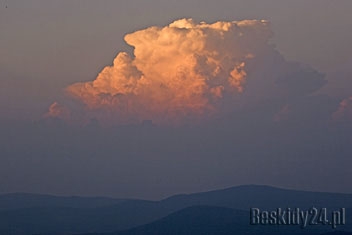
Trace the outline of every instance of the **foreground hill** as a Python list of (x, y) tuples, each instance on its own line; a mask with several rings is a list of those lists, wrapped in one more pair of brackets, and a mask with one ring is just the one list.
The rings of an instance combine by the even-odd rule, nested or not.
[[(281, 234), (292, 235), (321, 234), (332, 229), (324, 226), (316, 227), (308, 227), (303, 229), (299, 226), (290, 226), (286, 225), (280, 226), (256, 225), (249, 225), (248, 212), (227, 208), (203, 206), (195, 206), (181, 210), (152, 223), (134, 228), (126, 231), (111, 233), (111, 235), (176, 235), (215, 235), (213, 234), (222, 235), (243, 235), (247, 234), (258, 235)], [(334, 231), (328, 234), (344, 234), (346, 233)]]

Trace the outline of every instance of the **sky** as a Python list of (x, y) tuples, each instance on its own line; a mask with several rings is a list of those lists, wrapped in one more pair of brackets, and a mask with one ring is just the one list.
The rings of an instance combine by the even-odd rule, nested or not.
[(245, 184), (263, 184), (294, 189), (351, 193), (352, 159), (352, 49), (349, 45), (352, 39), (351, 1), (305, 0), (290, 1), (268, 0), (236, 1), (232, 0), (124, 1), (46, 1), (0, 0), (0, 193), (17, 192), (46, 193), (59, 195), (108, 196), (123, 198), (159, 199), (175, 194), (203, 191)]

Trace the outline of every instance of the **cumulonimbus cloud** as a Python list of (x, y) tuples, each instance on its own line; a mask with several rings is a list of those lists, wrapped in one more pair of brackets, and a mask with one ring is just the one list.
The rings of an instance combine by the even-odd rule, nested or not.
[[(320, 75), (296, 65), (285, 61), (280, 54), (269, 41), (273, 35), (268, 21), (262, 20), (250, 20), (227, 22), (218, 22), (211, 24), (203, 22), (197, 23), (190, 19), (180, 19), (164, 27), (151, 27), (126, 35), (124, 40), (134, 48), (134, 56), (122, 51), (117, 55), (111, 66), (107, 66), (102, 70), (94, 81), (77, 83), (66, 88), (67, 93), (85, 106), (84, 111), (88, 117), (111, 123), (121, 123), (140, 122), (144, 120), (151, 120), (155, 123), (177, 123), (187, 120), (197, 120), (210, 117), (229, 109), (234, 110), (237, 102), (242, 99), (259, 100), (269, 96), (286, 97), (311, 91), (321, 86), (322, 82)], [(58, 113), (53, 111), (57, 104), (48, 113)]]

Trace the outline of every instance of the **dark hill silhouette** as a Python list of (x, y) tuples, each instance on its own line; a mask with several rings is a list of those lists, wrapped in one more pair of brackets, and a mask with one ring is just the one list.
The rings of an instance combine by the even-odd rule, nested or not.
[[(331, 208), (352, 208), (352, 194), (309, 192), (281, 189), (265, 186), (252, 186), (240, 186), (226, 189), (200, 193), (173, 196), (160, 201), (130, 200), (122, 200), (106, 198), (57, 197), (43, 195), (23, 194), (9, 194), (0, 196), (0, 234), (19, 234), (32, 234), (37, 233), (48, 234), (110, 232), (126, 230), (142, 225), (149, 224), (188, 207), (201, 206), (224, 207), (243, 211), (249, 214), (249, 208), (256, 207), (263, 209), (270, 209), (292, 207), (309, 208), (313, 206), (320, 208), (324, 207)], [(249, 216), (245, 219), (249, 221)]]
[(352, 235), (352, 232), (338, 231), (334, 231), (334, 232), (325, 233), (322, 235)]
[[(126, 231), (111, 233), (111, 235), (194, 235), (234, 235), (232, 234), (243, 235), (247, 234), (256, 235), (260, 234), (264, 235), (279, 234), (293, 235), (320, 234), (330, 229), (325, 227), (301, 229), (299, 226), (260, 226), (249, 225), (248, 220), (248, 212), (228, 208), (204, 206), (194, 206), (179, 211), (159, 220), (149, 224), (140, 226)], [(342, 233), (341, 232), (335, 232), (331, 234), (337, 235)]]
[(337, 231), (333, 232), (327, 233), (322, 234), (324, 235), (352, 235), (352, 232)]
[(205, 234), (203, 235), (212, 234), (239, 234), (238, 232), (248, 229), (248, 212), (227, 208), (205, 206), (195, 206), (183, 209), (157, 221), (149, 224), (140, 226), (126, 231), (113, 233), (117, 235), (160, 235), (162, 234), (175, 235), (194, 234), (192, 235)]
[(166, 199), (161, 202), (167, 205), (190, 206), (193, 205), (209, 205), (247, 210), (253, 207), (257, 207), (269, 209), (274, 209), (278, 207), (286, 208), (287, 207), (292, 207), (308, 208), (320, 205), (329, 208), (352, 207), (352, 194), (346, 194), (328, 193), (320, 192), (313, 192), (282, 189), (268, 186), (248, 185), (244, 185), (220, 190), (186, 195), (177, 195)]

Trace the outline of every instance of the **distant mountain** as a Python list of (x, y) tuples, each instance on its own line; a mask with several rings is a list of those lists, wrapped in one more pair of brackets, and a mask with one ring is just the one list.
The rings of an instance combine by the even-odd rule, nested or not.
[(289, 207), (292, 208), (296, 207), (305, 208), (309, 208), (313, 206), (331, 208), (352, 207), (352, 194), (327, 193), (319, 192), (314, 192), (291, 190), (277, 188), (268, 186), (247, 185), (218, 190), (186, 195), (177, 195), (161, 201), (164, 205), (177, 205), (181, 207), (196, 205), (208, 205), (246, 210), (250, 208), (256, 207), (264, 209), (274, 209), (278, 207), (285, 208)]
[[(250, 185), (187, 195), (178, 195), (159, 201), (131, 200), (122, 200), (107, 198), (56, 197), (43, 195), (23, 194), (14, 194), (0, 195), (0, 234), (63, 234), (125, 231), (143, 225), (150, 224), (154, 222), (164, 223), (166, 217), (173, 214), (173, 221), (179, 213), (187, 213), (181, 210), (188, 208), (198, 208), (195, 213), (205, 208), (196, 206), (208, 206), (223, 209), (215, 209), (208, 212), (210, 216), (217, 213), (224, 213), (223, 217), (228, 213), (234, 216), (243, 213), (247, 213), (245, 221), (249, 223), (249, 208), (254, 207), (262, 209), (274, 209), (278, 207), (284, 208), (288, 207), (292, 208), (297, 207), (303, 209), (312, 207), (341, 208), (339, 207), (352, 208), (352, 194), (320, 193), (281, 189), (265, 186)], [(227, 208), (232, 211), (226, 212)]]
[[(73, 207), (65, 206), (40, 206), (18, 209), (4, 210), (0, 211), (0, 234), (59, 234), (68, 234), (88, 232), (109, 231), (113, 231), (132, 227), (136, 224), (143, 224), (144, 220), (147, 220), (149, 215), (149, 209), (152, 216), (155, 212), (150, 205), (153, 202), (133, 200), (127, 200), (113, 205), (98, 207), (78, 207), (77, 205), (73, 205)], [(139, 213), (134, 208), (138, 209), (145, 208), (148, 210), (143, 211), (145, 217), (142, 221), (134, 216)], [(84, 203), (78, 203), (80, 206)]]

